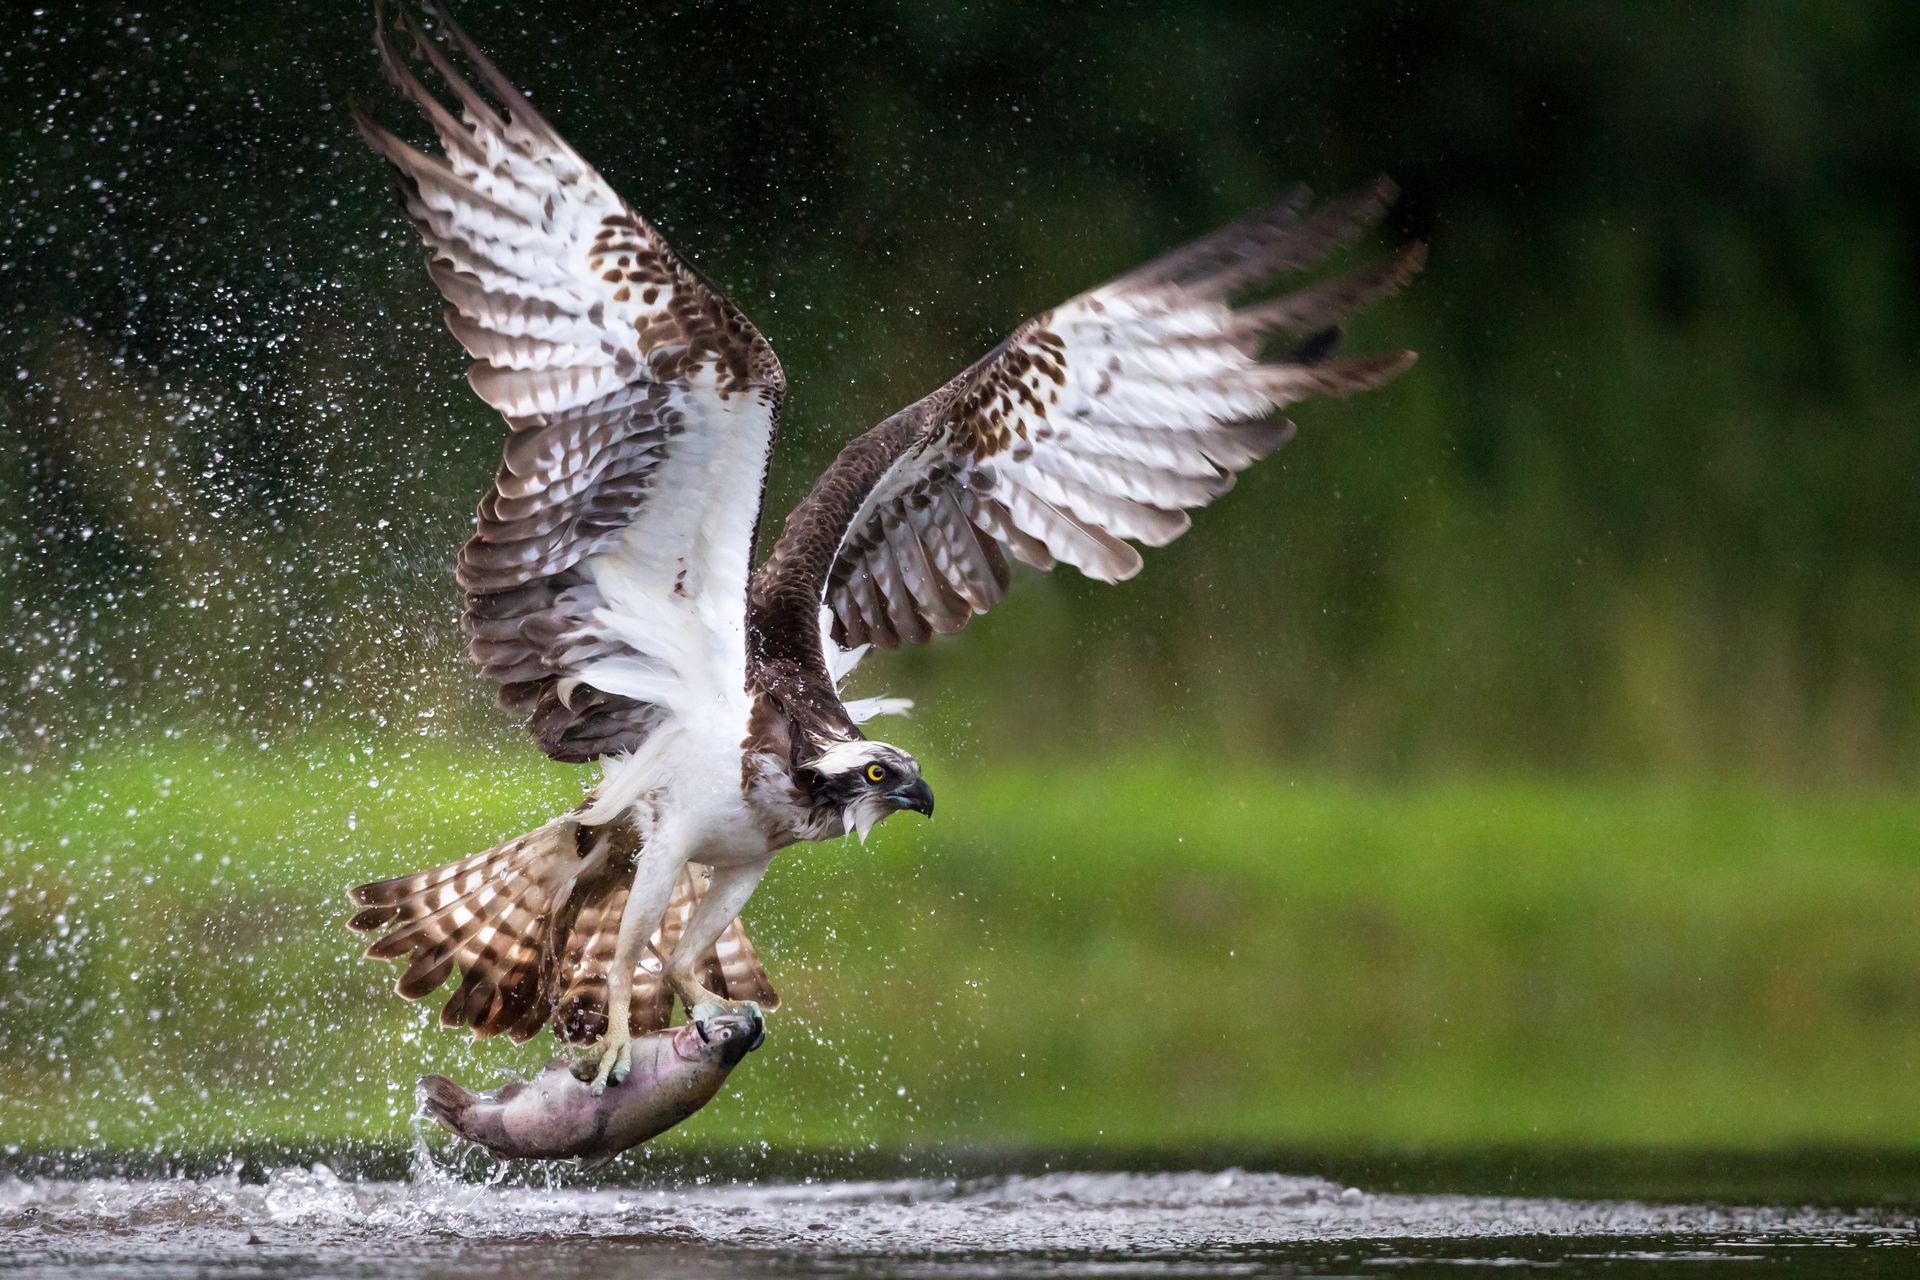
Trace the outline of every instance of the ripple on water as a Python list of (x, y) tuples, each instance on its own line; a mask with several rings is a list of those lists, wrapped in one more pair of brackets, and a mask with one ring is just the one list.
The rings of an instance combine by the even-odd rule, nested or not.
[[(707, 1250), (746, 1259), (880, 1260), (937, 1270), (945, 1262), (991, 1262), (998, 1271), (1072, 1260), (1081, 1274), (1124, 1272), (1137, 1265), (1225, 1274), (1246, 1269), (1264, 1248), (1307, 1244), (1557, 1238), (1608, 1242), (1606, 1249), (1559, 1250), (1560, 1257), (1629, 1259), (1636, 1240), (1662, 1242), (1645, 1256), (1677, 1258), (1692, 1240), (1727, 1245), (1912, 1245), (1915, 1224), (1902, 1216), (1827, 1210), (1448, 1196), (1371, 1195), (1319, 1179), (1263, 1173), (1059, 1173), (966, 1180), (918, 1179), (596, 1189), (477, 1185), (427, 1167), (405, 1182), (352, 1181), (320, 1166), (275, 1171), (261, 1183), (239, 1179), (17, 1179), (0, 1182), (0, 1270), (20, 1273), (106, 1265), (126, 1275), (156, 1277), (206, 1266), (230, 1274), (283, 1272), (297, 1259), (336, 1274), (426, 1274), (480, 1251), (503, 1266), (520, 1245), (541, 1245), (537, 1257), (554, 1266), (582, 1251)], [(1392, 1253), (1375, 1253), (1372, 1263), (1390, 1264)], [(513, 1273), (534, 1274), (521, 1258)]]

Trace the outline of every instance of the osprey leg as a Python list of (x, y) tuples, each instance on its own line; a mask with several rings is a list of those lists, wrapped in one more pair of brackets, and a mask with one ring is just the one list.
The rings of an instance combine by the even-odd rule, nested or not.
[(686, 858), (678, 854), (678, 843), (658, 832), (644, 845), (637, 857), (632, 887), (622, 914), (614, 955), (608, 973), (607, 1023), (593, 1086), (596, 1092), (624, 1080), (631, 1064), (631, 997), (634, 971), (644, 942), (659, 926)]
[(669, 962), (665, 975), (704, 1037), (715, 1020), (739, 1014), (748, 1014), (756, 1027), (764, 1028), (764, 1014), (758, 1002), (732, 999), (706, 988), (696, 974), (711, 949), (738, 915), (764, 875), (768, 861), (712, 868), (711, 880), (705, 894), (695, 906)]

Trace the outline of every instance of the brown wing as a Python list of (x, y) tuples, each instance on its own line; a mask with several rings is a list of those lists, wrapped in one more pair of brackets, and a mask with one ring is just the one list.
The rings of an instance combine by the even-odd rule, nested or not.
[[(400, 175), (404, 206), (430, 249), (429, 274), (449, 303), (447, 325), (477, 361), (468, 375), (475, 392), (505, 416), (511, 430), (504, 457), (457, 567), (472, 655), (550, 755), (569, 761), (636, 748), (665, 711), (659, 682), (676, 678), (666, 654), (739, 643), (736, 624), (720, 626), (686, 604), (702, 594), (741, 599), (784, 380), (771, 348), (735, 306), (698, 276), (547, 123), (453, 23), (440, 16), (431, 35), (404, 5), (392, 16), (376, 5), (376, 43), (390, 81), (428, 117), (444, 155), (423, 154), (356, 111), (360, 131)], [(395, 34), (457, 104), (459, 115), (428, 90), (395, 43)], [(465, 62), (484, 95), (456, 70), (455, 58)]]
[[(1061, 560), (1102, 581), (1124, 581), (1142, 567), (1134, 543), (1161, 546), (1187, 530), (1189, 512), (1228, 491), (1237, 473), (1277, 448), (1292, 432), (1280, 409), (1313, 393), (1343, 394), (1380, 385), (1413, 363), (1412, 351), (1343, 361), (1330, 358), (1341, 317), (1400, 288), (1424, 263), (1423, 245), (1256, 305), (1235, 307), (1231, 299), (1288, 273), (1310, 270), (1377, 222), (1396, 193), (1385, 179), (1308, 216), (1303, 192), (1021, 325), (1010, 338), (942, 389), (851, 443), (794, 512), (754, 585), (755, 623), (767, 658), (818, 653), (813, 613), (824, 599), (838, 642), (887, 647), (957, 630), (1002, 599), (1010, 580), (1003, 552), (1043, 570)], [(1293, 350), (1263, 359), (1262, 350), (1275, 335), (1294, 335)]]

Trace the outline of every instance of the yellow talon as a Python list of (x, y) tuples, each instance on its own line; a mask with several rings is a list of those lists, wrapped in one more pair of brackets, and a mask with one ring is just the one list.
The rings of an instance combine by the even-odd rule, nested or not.
[(592, 1081), (592, 1092), (597, 1096), (603, 1093), (609, 1085), (618, 1086), (626, 1079), (631, 1069), (631, 1037), (623, 1030), (617, 1034), (610, 1028), (604, 1043), (598, 1069)]

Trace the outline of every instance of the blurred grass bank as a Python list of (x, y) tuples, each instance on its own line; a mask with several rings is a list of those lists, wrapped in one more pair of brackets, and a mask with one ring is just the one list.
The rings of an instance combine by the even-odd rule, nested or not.
[[(1819, 1144), (1920, 1148), (1920, 797), (1894, 792), (1777, 793), (1755, 787), (1579, 783), (1476, 777), (1406, 784), (1337, 782), (1188, 755), (1004, 771), (929, 760), (939, 820), (896, 819), (869, 843), (789, 851), (747, 915), (787, 1002), (731, 1094), (664, 1141), (669, 1145), (863, 1150), (943, 1143), (1118, 1147), (1198, 1144), (1447, 1149), (1492, 1145), (1756, 1148)], [(0, 834), (0, 1143), (14, 1153), (58, 1146), (202, 1153), (236, 1143), (405, 1139), (415, 1076), (440, 1067), (478, 1085), (551, 1049), (460, 1040), (390, 993), (391, 968), (364, 960), (343, 924), (347, 884), (447, 860), (532, 825), (577, 795), (580, 773), (534, 760), (399, 741), (353, 746), (312, 739), (273, 748), (176, 739), (10, 776)]]

